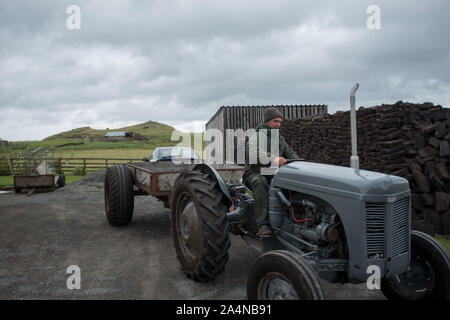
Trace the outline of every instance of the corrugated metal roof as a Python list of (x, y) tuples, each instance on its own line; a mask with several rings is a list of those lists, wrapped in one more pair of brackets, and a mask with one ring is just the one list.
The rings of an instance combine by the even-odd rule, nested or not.
[(105, 134), (105, 137), (125, 137), (127, 132), (109, 132)]

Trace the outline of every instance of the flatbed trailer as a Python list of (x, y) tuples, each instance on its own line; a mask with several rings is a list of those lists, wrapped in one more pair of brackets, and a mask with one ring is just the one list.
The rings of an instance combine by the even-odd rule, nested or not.
[[(170, 195), (175, 183), (175, 181), (180, 174), (186, 171), (191, 170), (196, 166), (202, 164), (175, 164), (171, 162), (159, 162), (153, 163), (149, 162), (125, 163), (125, 165), (130, 169), (133, 177), (134, 189), (134, 195), (150, 195), (158, 199), (163, 202), (166, 208), (170, 208)], [(223, 181), (227, 184), (239, 184), (241, 178), (245, 167), (231, 164), (211, 165), (219, 174)]]

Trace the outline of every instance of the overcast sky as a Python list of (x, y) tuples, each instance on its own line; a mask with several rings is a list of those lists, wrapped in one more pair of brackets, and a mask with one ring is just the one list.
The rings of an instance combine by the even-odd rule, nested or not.
[[(356, 0), (352, 1), (246, 1), (223, 0), (171, 1), (82, 1), (46, 0), (34, 1), (0, 0), (0, 137), (6, 140), (37, 140), (62, 131), (84, 126), (100, 129), (121, 127), (152, 120), (171, 125), (183, 131), (199, 130), (221, 105), (327, 104), (329, 113), (349, 109), (349, 92), (355, 81), (360, 83), (356, 105), (372, 106), (383, 103), (394, 103), (399, 100), (422, 103), (428, 101), (448, 107), (450, 103), (450, 4), (449, 0), (409, 1)], [(72, 12), (66, 13), (71, 4), (80, 8), (80, 29), (71, 29), (77, 22)], [(380, 29), (367, 28), (376, 25), (374, 11), (366, 12), (370, 4), (380, 8)]]

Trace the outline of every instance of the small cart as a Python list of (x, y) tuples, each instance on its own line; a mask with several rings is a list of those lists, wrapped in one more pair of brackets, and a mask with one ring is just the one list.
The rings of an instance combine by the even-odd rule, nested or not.
[(45, 150), (40, 147), (34, 150), (19, 154), (19, 158), (17, 168), (14, 175), (14, 188), (16, 193), (20, 193), (23, 188), (30, 188), (34, 190), (37, 188), (55, 188), (63, 187), (65, 184), (65, 176), (62, 174), (57, 174), (56, 172), (54, 154), (53, 148)]

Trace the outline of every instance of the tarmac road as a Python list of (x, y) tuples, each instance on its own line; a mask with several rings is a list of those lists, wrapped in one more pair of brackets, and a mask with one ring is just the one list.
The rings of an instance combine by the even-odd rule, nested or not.
[[(109, 225), (105, 217), (103, 197), (103, 181), (104, 171), (99, 171), (54, 192), (37, 193), (29, 197), (25, 194), (0, 194), (0, 299), (192, 299), (196, 300), (213, 299), (246, 300), (246, 283), (248, 268), (259, 253), (250, 247), (238, 236), (231, 235), (232, 245), (229, 252), (230, 258), (224, 271), (213, 281), (201, 283), (192, 281), (184, 275), (177, 260), (171, 236), (169, 210), (164, 208), (161, 202), (149, 196), (136, 196), (133, 220), (127, 227), (115, 228)], [(329, 299), (371, 300), (384, 298), (380, 291), (367, 289), (365, 285), (333, 284), (323, 281)], [(72, 265), (79, 266), (81, 273), (81, 289), (68, 290), (67, 281), (72, 274), (67, 272), (67, 268)]]

